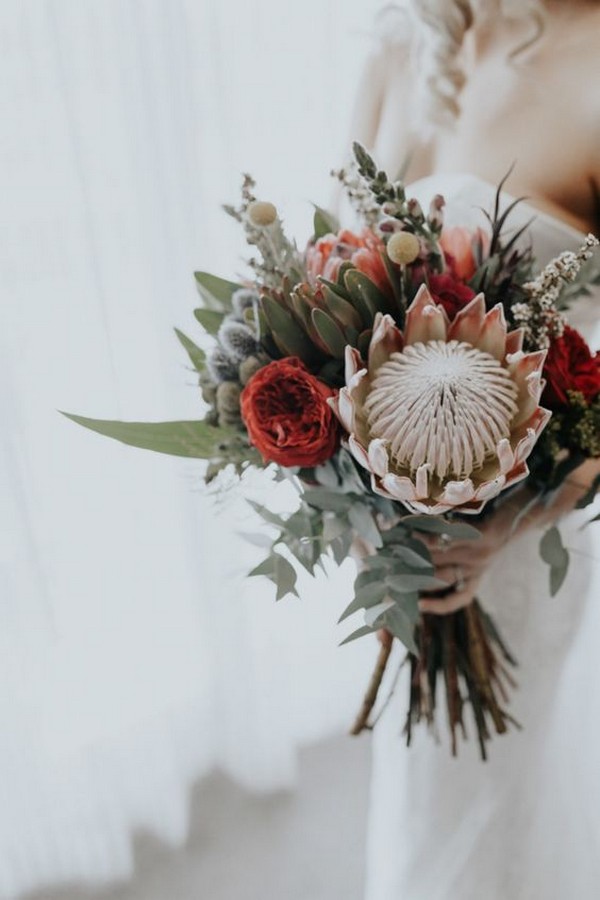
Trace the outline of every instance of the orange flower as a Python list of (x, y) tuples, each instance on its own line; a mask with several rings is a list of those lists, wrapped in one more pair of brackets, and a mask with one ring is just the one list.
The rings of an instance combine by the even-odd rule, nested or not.
[(393, 294), (385, 265), (382, 258), (382, 253), (386, 251), (382, 241), (378, 243), (372, 242), (371, 246), (360, 249), (355, 252), (352, 257), (352, 262), (355, 267), (369, 278), (379, 289), (383, 293), (389, 296)]
[(365, 246), (365, 240), (363, 236), (359, 236), (348, 230), (344, 229), (335, 234), (328, 234), (318, 239), (314, 245), (309, 245), (306, 252), (306, 260), (308, 274), (313, 284), (319, 275), (330, 281), (336, 281), (341, 263), (351, 259), (356, 249)]
[(481, 228), (477, 228), (474, 232), (464, 227), (455, 226), (444, 229), (441, 234), (440, 243), (445, 254), (450, 258), (449, 263), (455, 276), (464, 281), (469, 281), (475, 273), (477, 266), (474, 250), (475, 245), (480, 242), (484, 252), (489, 246), (489, 237)]

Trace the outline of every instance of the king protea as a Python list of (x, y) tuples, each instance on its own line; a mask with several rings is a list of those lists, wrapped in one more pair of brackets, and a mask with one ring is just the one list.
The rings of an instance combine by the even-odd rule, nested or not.
[(539, 406), (545, 351), (523, 353), (523, 331), (508, 332), (501, 304), (486, 312), (485, 297), (480, 293), (450, 322), (443, 308), (434, 301), (426, 286), (422, 286), (407, 312), (404, 332), (399, 329), (390, 315), (377, 314), (366, 366), (356, 348), (346, 348), (346, 385), (329, 401), (348, 435), (347, 444), (355, 459), (371, 473), (373, 491), (402, 503), (415, 513), (441, 514), (454, 509), (466, 513), (479, 513), (487, 501), (528, 476), (527, 459), (552, 413)]

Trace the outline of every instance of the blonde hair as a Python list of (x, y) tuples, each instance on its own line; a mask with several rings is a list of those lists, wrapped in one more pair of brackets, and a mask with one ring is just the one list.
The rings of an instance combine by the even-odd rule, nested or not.
[(410, 43), (417, 80), (421, 88), (420, 104), (422, 111), (421, 118), (431, 125), (451, 126), (460, 112), (460, 97), (466, 78), (463, 61), (463, 49), (466, 35), (475, 24), (500, 18), (523, 22), (525, 27), (523, 40), (512, 51), (511, 58), (515, 59), (539, 39), (543, 31), (545, 15), (542, 0), (401, 0), (384, 8), (380, 13), (379, 32), (384, 41)]

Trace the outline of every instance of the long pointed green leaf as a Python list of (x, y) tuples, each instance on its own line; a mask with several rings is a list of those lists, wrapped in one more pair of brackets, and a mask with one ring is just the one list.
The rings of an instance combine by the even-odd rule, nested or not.
[(315, 308), (312, 312), (312, 322), (320, 338), (332, 356), (337, 359), (343, 359), (345, 354), (345, 350), (347, 343), (346, 337), (340, 328), (332, 318), (319, 308)]
[(220, 278), (207, 272), (200, 271), (194, 273), (195, 278), (198, 289), (208, 309), (216, 310), (222, 312), (227, 312), (232, 310), (231, 301), (233, 293), (242, 287), (242, 285)]
[(179, 329), (175, 328), (175, 333), (185, 350), (195, 370), (200, 373), (204, 370), (206, 358), (206, 353), (182, 332)]
[(209, 459), (218, 453), (219, 445), (224, 441), (235, 436), (237, 432), (212, 426), (202, 421), (181, 421), (149, 423), (145, 422), (129, 422), (93, 419), (63, 412), (65, 416), (81, 426), (128, 445), (169, 455), (193, 458)]
[(280, 351), (288, 355), (297, 356), (304, 360), (314, 357), (315, 349), (312, 343), (288, 310), (283, 307), (274, 299), (268, 296), (263, 296), (261, 300), (261, 307), (272, 333), (272, 337)]
[(334, 234), (339, 230), (340, 226), (338, 219), (330, 212), (315, 204), (313, 204), (315, 210), (313, 223), (315, 240), (332, 233)]
[(200, 323), (206, 332), (214, 336), (216, 335), (222, 322), (223, 322), (225, 315), (224, 313), (210, 309), (199, 308), (194, 310), (194, 314), (196, 318)]

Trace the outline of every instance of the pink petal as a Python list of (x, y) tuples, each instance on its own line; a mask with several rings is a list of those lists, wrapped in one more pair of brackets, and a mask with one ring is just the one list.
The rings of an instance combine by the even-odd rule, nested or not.
[(481, 292), (463, 308), (456, 316), (451, 326), (448, 338), (450, 340), (455, 339), (460, 341), (464, 341), (474, 346), (476, 346), (482, 328), (484, 323), (486, 312), (485, 300), (484, 296)]
[(362, 466), (370, 472), (370, 466), (368, 454), (363, 446), (356, 438), (354, 434), (350, 434), (348, 441), (348, 447), (355, 460)]
[(517, 402), (519, 410), (513, 422), (513, 429), (526, 422), (533, 414), (538, 405), (541, 388), (541, 375), (547, 351), (543, 350), (521, 355), (516, 353), (517, 359), (509, 360), (508, 369), (518, 390)]
[(503, 438), (498, 443), (496, 450), (500, 466), (500, 472), (504, 475), (510, 471), (515, 462), (515, 457), (509, 439)]
[(383, 478), (387, 475), (389, 467), (389, 460), (385, 442), (381, 438), (376, 438), (369, 443), (368, 450), (368, 460), (369, 466), (375, 474)]
[(506, 341), (506, 353), (507, 355), (516, 353), (522, 350), (524, 335), (524, 329), (518, 329), (507, 334)]
[[(437, 339), (446, 340), (447, 330), (447, 319), (437, 307), (430, 292), (426, 285), (421, 285), (414, 299), (407, 312), (404, 333), (404, 338), (407, 345), (422, 341)], [(428, 332), (440, 333), (440, 337), (427, 337)], [(426, 324), (424, 318), (428, 320)]]
[(351, 434), (354, 430), (354, 403), (348, 389), (344, 387), (340, 389), (338, 396), (338, 407), (336, 411), (338, 417), (343, 427)]
[(426, 498), (429, 493), (428, 479), (430, 467), (429, 463), (417, 467), (415, 482), (416, 482), (416, 494), (419, 499)]
[(498, 304), (486, 314), (477, 344), (478, 349), (488, 353), (501, 362), (506, 354), (506, 322), (503, 308), (501, 304)]
[(421, 342), (426, 343), (433, 341), (446, 341), (448, 326), (448, 319), (442, 307), (433, 304), (424, 306), (421, 311), (419, 318), (413, 318), (410, 328), (407, 332), (406, 341), (407, 345)]
[(416, 494), (415, 487), (410, 478), (403, 476), (399, 476), (393, 473), (389, 473), (381, 479), (381, 484), (389, 493), (394, 498), (402, 501), (409, 500), (416, 500)]
[(458, 506), (462, 504), (467, 503), (473, 499), (475, 495), (475, 489), (472, 480), (468, 478), (461, 481), (450, 481), (445, 484), (444, 489), (438, 500), (453, 506)]
[(370, 376), (373, 376), (376, 371), (383, 363), (387, 361), (393, 352), (399, 352), (403, 349), (404, 343), (402, 332), (397, 328), (392, 317), (388, 314), (384, 315), (377, 313), (374, 322), (373, 332), (369, 348), (369, 356), (368, 363)]
[(416, 514), (435, 515), (441, 515), (451, 510), (453, 506), (443, 503), (437, 503), (429, 504), (418, 501), (402, 501), (407, 508), (412, 512)]
[[(551, 412), (540, 407), (538, 407), (530, 418), (525, 424), (527, 430), (517, 443), (514, 451), (515, 455), (515, 463), (522, 463), (530, 454), (539, 436), (552, 416)], [(516, 433), (522, 432), (523, 426)]]
[(495, 479), (485, 482), (477, 489), (474, 500), (478, 501), (487, 502), (495, 497), (502, 491), (506, 484), (506, 476), (503, 474), (499, 474)]
[(360, 354), (356, 349), (348, 345), (345, 349), (345, 380), (347, 385), (351, 379), (360, 369), (364, 367)]
[(526, 478), (529, 474), (529, 470), (526, 464), (524, 463), (511, 470), (513, 471), (508, 476), (504, 487), (507, 488), (513, 486)]

